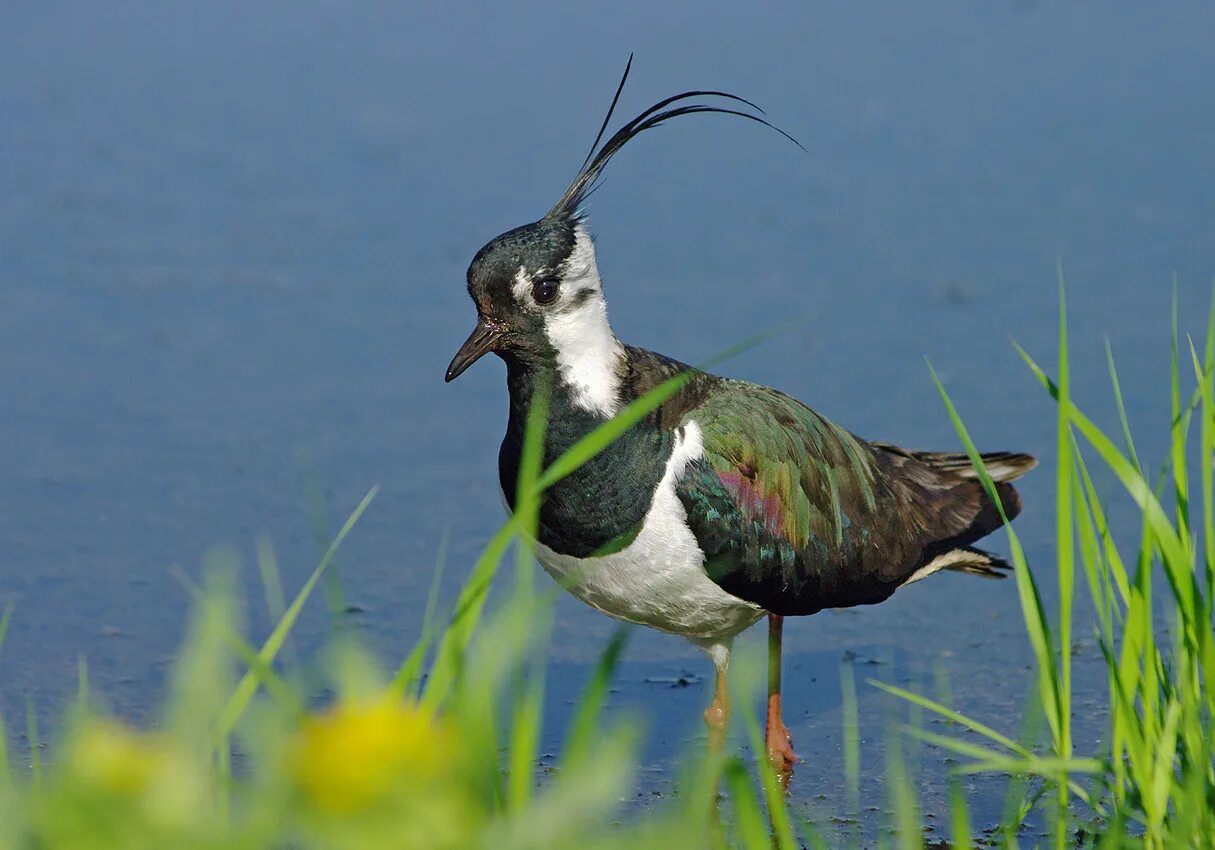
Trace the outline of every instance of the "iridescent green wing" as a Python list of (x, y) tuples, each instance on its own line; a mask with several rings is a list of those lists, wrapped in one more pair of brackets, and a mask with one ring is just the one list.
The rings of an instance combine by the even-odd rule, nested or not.
[(705, 554), (706, 573), (725, 590), (777, 613), (812, 613), (820, 609), (879, 601), (889, 595), (921, 556), (928, 534), (919, 511), (908, 503), (909, 491), (891, 481), (887, 456), (785, 394), (764, 387), (736, 381), (722, 381), (685, 415), (682, 422), (699, 427), (705, 455), (687, 468), (677, 487), (691, 528)]

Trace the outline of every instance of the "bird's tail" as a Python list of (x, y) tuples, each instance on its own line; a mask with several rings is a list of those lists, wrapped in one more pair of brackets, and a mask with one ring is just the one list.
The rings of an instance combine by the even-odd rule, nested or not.
[(992, 578), (1003, 578), (1010, 564), (993, 554), (974, 547), (973, 543), (1020, 514), (1021, 500), (1012, 482), (1038, 465), (1036, 459), (1026, 453), (994, 452), (979, 455), (983, 465), (994, 483), (995, 499), (979, 484), (979, 472), (967, 454), (957, 453), (913, 451), (878, 443), (879, 447), (897, 458), (908, 458), (915, 463), (903, 465), (904, 473), (923, 488), (937, 494), (935, 506), (929, 513), (943, 532), (941, 538), (927, 547), (923, 560), (905, 583), (916, 581), (939, 570), (951, 570)]
[[(1008, 452), (990, 452), (979, 455), (989, 475), (995, 482), (1006, 482), (1016, 480), (1034, 468), (1038, 462), (1033, 456), (1024, 453)], [(907, 453), (916, 460), (939, 470), (951, 472), (963, 478), (977, 480), (979, 476), (968, 455), (961, 453), (911, 451)]]

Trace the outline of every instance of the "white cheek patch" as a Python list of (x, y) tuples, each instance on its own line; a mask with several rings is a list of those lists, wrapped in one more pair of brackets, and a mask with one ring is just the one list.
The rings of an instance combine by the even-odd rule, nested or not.
[(514, 299), (517, 304), (524, 305), (530, 303), (530, 294), (532, 286), (532, 280), (528, 275), (524, 267), (520, 266), (515, 275), (511, 288)]
[(562, 269), (560, 302), (554, 310), (545, 313), (545, 332), (557, 354), (558, 368), (562, 381), (572, 390), (574, 404), (586, 410), (595, 411), (607, 417), (614, 415), (620, 406), (618, 368), (624, 350), (609, 326), (592, 240), (580, 225), (575, 231), (575, 248)]

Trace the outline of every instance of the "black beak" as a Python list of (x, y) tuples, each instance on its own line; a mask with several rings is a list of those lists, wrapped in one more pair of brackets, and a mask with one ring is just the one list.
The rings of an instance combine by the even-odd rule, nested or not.
[(482, 356), (493, 349), (505, 330), (502, 326), (491, 320), (481, 317), (473, 331), (457, 352), (448, 367), (445, 376), (445, 382), (451, 382)]

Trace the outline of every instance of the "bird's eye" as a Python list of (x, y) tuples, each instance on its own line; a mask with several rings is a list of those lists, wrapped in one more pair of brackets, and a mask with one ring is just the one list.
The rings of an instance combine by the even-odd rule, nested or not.
[(533, 284), (532, 293), (534, 300), (539, 304), (550, 304), (556, 297), (558, 289), (559, 281), (553, 278), (547, 278), (538, 281)]

